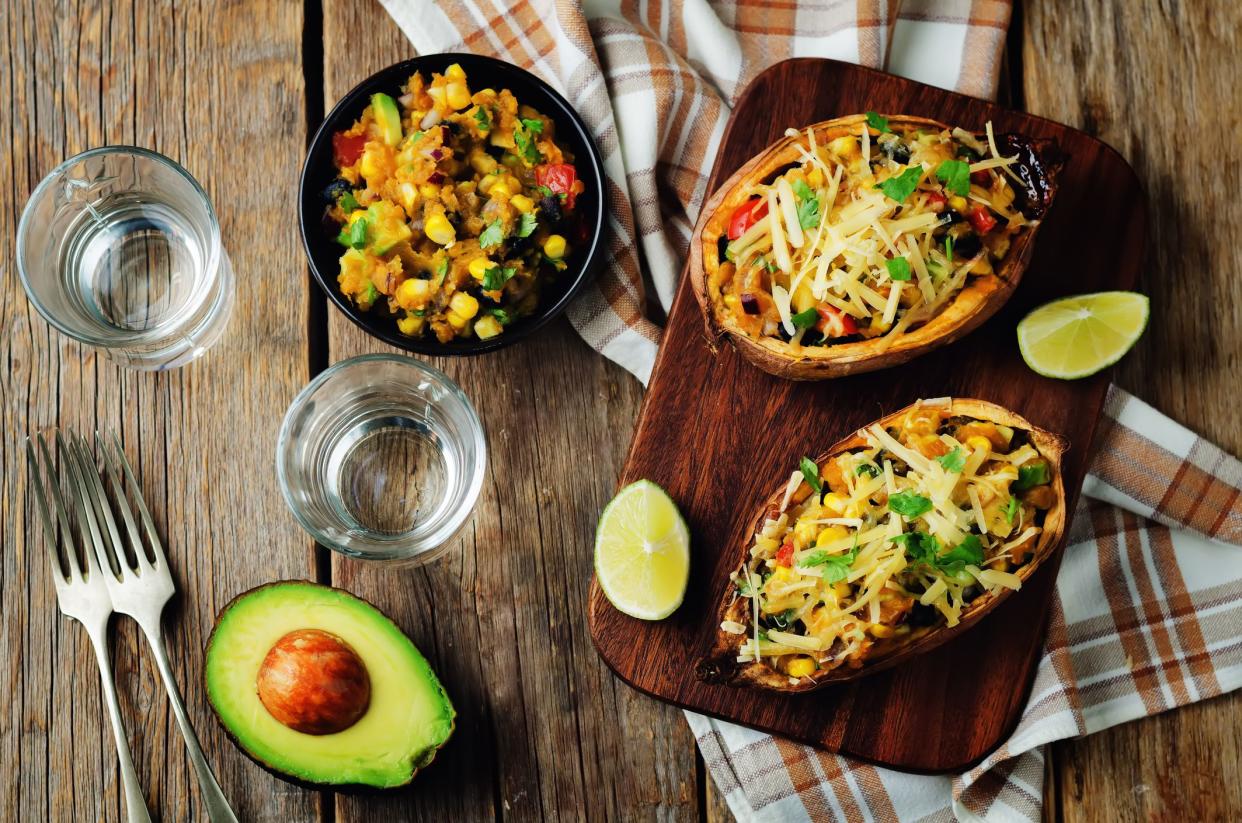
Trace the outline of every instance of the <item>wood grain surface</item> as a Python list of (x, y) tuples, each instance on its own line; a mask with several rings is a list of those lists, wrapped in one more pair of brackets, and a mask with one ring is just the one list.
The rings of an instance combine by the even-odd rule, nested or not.
[[(642, 395), (636, 381), (589, 351), (563, 322), (501, 359), (501, 370), (457, 361), (444, 364), (478, 402), (491, 440), (492, 474), (475, 524), (437, 569), (373, 576), (315, 554), (278, 497), (271, 456), (283, 409), (314, 370), (350, 353), (380, 349), (327, 310), (306, 277), (292, 194), (309, 130), (341, 92), (373, 70), (411, 52), (376, 0), (44, 3), (0, 2), (0, 84), (10, 101), (1, 111), (0, 206), (0, 328), (3, 332), (0, 555), (1, 673), (10, 696), (0, 704), (0, 820), (121, 820), (115, 757), (86, 637), (56, 611), (42, 543), (26, 493), (21, 438), (35, 427), (116, 425), (139, 468), (182, 593), (167, 615), (170, 653), (205, 748), (241, 818), (248, 821), (510, 819), (729, 820), (729, 812), (702, 767), (681, 714), (618, 683), (591, 651), (581, 612), (594, 519), (618, 476)], [(1242, 452), (1242, 417), (1232, 391), (1238, 372), (1242, 205), (1232, 194), (1242, 152), (1237, 141), (1187, 137), (1236, 132), (1241, 6), (1144, 0), (1103, 6), (1083, 0), (1042, 0), (1020, 9), (1009, 50), (1016, 104), (1099, 135), (1120, 148), (1146, 179), (1155, 218), (1148, 248), (1156, 262), (1143, 278), (1162, 312), (1117, 381), (1234, 452)], [(461, 725), (439, 764), (411, 792), (384, 799), (317, 796), (271, 778), (232, 749), (209, 716), (199, 682), (201, 649), (215, 612), (235, 593), (266, 580), (317, 575), (372, 597), (398, 619), (439, 667), (461, 711)], [(239, 280), (264, 299), (238, 301), (227, 339), (199, 362), (168, 376), (125, 373), (51, 331), (24, 300), (12, 265), (17, 219), (31, 189), (59, 160), (83, 148), (120, 141), (149, 146), (185, 163), (212, 195)], [(1242, 805), (1237, 716), (1242, 700), (1232, 695), (1052, 748), (1047, 820), (1231, 819)], [(120, 620), (114, 643), (118, 685), (142, 784), (158, 820), (200, 820), (201, 806), (151, 658), (129, 620)]]

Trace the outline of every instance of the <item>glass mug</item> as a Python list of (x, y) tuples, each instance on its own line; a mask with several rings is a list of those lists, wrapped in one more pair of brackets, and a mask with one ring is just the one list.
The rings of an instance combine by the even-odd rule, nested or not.
[(118, 146), (88, 150), (61, 163), (36, 188), (22, 214), (17, 233), (17, 263), (22, 284), (34, 308), (54, 327), (75, 340), (98, 349), (128, 367), (149, 370), (173, 369), (198, 357), (218, 340), (227, 324), (234, 297), (234, 280), (230, 262), (221, 242), (219, 224), (210, 201), (198, 182), (177, 163), (155, 152), (136, 147)]

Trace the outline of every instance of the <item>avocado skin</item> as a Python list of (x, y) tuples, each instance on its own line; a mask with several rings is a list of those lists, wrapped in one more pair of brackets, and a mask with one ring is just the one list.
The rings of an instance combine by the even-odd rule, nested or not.
[[(209, 705), (218, 724), (234, 747), (265, 772), (287, 783), (312, 791), (327, 791), (354, 796), (383, 795), (408, 788), (416, 775), (431, 764), (440, 750), (451, 740), (456, 728), (456, 714), (454, 710), (449, 732), (442, 743), (427, 753), (421, 762), (416, 763), (406, 783), (385, 787), (356, 783), (338, 783), (309, 781), (289, 774), (251, 754), (222, 719), (210, 698), (211, 688), (208, 682), (206, 666), (203, 666), (202, 682)], [(263, 584), (244, 591), (235, 596), (218, 612), (207, 644), (204, 649), (204, 660), (214, 645), (217, 628), (222, 617), (229, 613), (230, 609), (241, 600), (266, 589), (291, 584), (300, 584), (342, 593), (371, 607), (391, 621), (392, 617), (369, 601), (347, 591), (305, 579), (288, 579)], [(451, 702), (441, 684), (439, 691), (446, 701)]]

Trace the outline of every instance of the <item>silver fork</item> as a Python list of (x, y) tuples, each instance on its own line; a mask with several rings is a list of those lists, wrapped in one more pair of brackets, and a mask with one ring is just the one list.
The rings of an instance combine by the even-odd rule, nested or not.
[[(114, 433), (109, 444), (96, 432), (96, 441), (102, 454), (104, 468), (113, 491), (113, 502), (124, 523), (133, 557), (131, 565), (89, 445), (83, 437), (74, 437), (71, 446), (79, 463), (84, 495), (92, 501), (94, 512), (88, 511), (88, 523), (99, 565), (114, 609), (135, 619), (150, 644), (184, 740), (212, 823), (237, 823), (237, 818), (222, 792), (187, 716), (177, 684), (168, 662), (161, 624), (162, 612), (175, 591), (163, 549), (136, 479)], [(133, 497), (134, 507), (142, 523), (151, 557), (144, 546), (143, 535), (134, 519), (120, 477), (121, 472)]]
[[(90, 638), (99, 669), (120, 763), (128, 823), (150, 823), (151, 819), (134, 769), (127, 736), (119, 709), (113, 675), (108, 654), (107, 629), (113, 606), (93, 549), (89, 546), (84, 547), (85, 570), (79, 565), (68, 515), (53, 461), (45, 440), (40, 433), (36, 438), (46, 467), (45, 484), (31, 439), (27, 438), (26, 447), (31, 488), (45, 533), (59, 608), (63, 614), (81, 623)], [(75, 461), (70, 458), (61, 435), (57, 432), (56, 440), (70, 497), (69, 506), (74, 511), (82, 540), (86, 542), (88, 502), (75, 491), (78, 486)], [(56, 527), (49, 509), (49, 498), (60, 528), (67, 572), (57, 548)]]

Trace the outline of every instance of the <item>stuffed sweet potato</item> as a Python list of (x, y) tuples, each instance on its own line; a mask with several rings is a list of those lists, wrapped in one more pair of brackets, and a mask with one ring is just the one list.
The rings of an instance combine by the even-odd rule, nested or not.
[(999, 406), (979, 399), (945, 399), (919, 402), (863, 428), (815, 460), (804, 458), (798, 470), (770, 496), (757, 514), (747, 544), (737, 548), (740, 562), (720, 605), (718, 638), (710, 655), (698, 665), (698, 675), (705, 680), (791, 692), (806, 691), (886, 667), (942, 643), (982, 617), (1025, 581), (1058, 545), (1067, 519), (1060, 463), (1066, 442)]
[(1057, 149), (1046, 142), (1012, 134), (994, 135), (990, 123), (980, 136), (924, 118), (868, 113), (819, 123), (787, 136), (739, 169), (705, 205), (692, 248), (690, 275), (712, 336), (727, 335), (743, 355), (764, 371), (790, 379), (824, 379), (891, 366), (961, 337), (995, 313), (1013, 291), (1027, 266), (1040, 224), (1053, 199), (1060, 165)]

